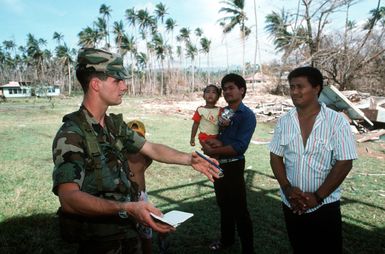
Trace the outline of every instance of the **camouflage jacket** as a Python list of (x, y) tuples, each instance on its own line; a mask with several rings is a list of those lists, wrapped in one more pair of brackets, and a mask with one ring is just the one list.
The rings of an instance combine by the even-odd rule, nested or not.
[[(102, 189), (98, 188), (96, 171), (93, 167), (93, 159), (89, 156), (87, 144), (84, 133), (77, 123), (66, 116), (62, 119), (64, 123), (56, 134), (52, 147), (54, 167), (53, 174), (53, 187), (52, 191), (57, 195), (57, 186), (64, 183), (77, 183), (82, 191), (98, 197), (120, 201), (131, 201), (132, 185), (128, 179), (129, 169), (125, 153), (135, 153), (139, 151), (145, 142), (145, 139), (140, 136), (129, 128), (124, 122), (119, 126), (114, 126), (110, 116), (105, 116), (105, 129), (100, 125), (86, 108), (83, 105), (79, 110), (86, 120), (96, 136), (101, 153), (100, 159), (101, 169)], [(115, 128), (123, 129), (124, 136), (121, 140), (122, 146), (121, 152), (113, 145), (117, 139), (116, 132), (112, 131)]]

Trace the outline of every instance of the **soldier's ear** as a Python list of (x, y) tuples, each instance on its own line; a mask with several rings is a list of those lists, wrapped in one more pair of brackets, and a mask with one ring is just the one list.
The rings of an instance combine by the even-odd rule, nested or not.
[(89, 89), (91, 89), (95, 91), (99, 91), (101, 83), (100, 79), (96, 78), (98, 77), (94, 77), (92, 78), (91, 78), (89, 86)]

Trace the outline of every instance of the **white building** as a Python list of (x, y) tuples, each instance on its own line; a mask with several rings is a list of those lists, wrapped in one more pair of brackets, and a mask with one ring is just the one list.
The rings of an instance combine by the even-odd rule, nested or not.
[(6, 98), (11, 98), (30, 97), (32, 94), (32, 90), (30, 86), (29, 87), (28, 82), (18, 82), (12, 81), (7, 84), (4, 85), (0, 85), (0, 96), (2, 96)]

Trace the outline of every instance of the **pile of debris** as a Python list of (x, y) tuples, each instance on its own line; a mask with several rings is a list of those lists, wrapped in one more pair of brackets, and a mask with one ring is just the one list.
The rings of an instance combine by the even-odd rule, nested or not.
[[(319, 99), (329, 107), (337, 111), (345, 114), (350, 121), (353, 132), (357, 134), (357, 142), (363, 142), (371, 140), (385, 140), (385, 97), (374, 97), (367, 93), (361, 93), (357, 91), (348, 91), (340, 92), (337, 88), (332, 85), (328, 85), (324, 87)], [(264, 122), (273, 121), (275, 120), (294, 107), (290, 99), (282, 100), (282, 97), (280, 100), (266, 101), (260, 102), (252, 108), (257, 117), (258, 121)]]

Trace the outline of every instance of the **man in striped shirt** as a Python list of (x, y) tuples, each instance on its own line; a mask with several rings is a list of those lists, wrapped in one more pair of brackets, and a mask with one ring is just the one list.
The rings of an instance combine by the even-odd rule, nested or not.
[(347, 120), (340, 114), (328, 108), (324, 104), (319, 102), (318, 98), (323, 88), (323, 77), (318, 69), (311, 67), (301, 67), (292, 71), (288, 77), (290, 88), (290, 94), (295, 108), (280, 118), (276, 126), (273, 139), (269, 146), (270, 152), (270, 163), (274, 174), (281, 188), (282, 205), (290, 243), (295, 253), (342, 253), (342, 239), (340, 201), (340, 186), (352, 167), (352, 160), (356, 159), (357, 155), (354, 138)]

